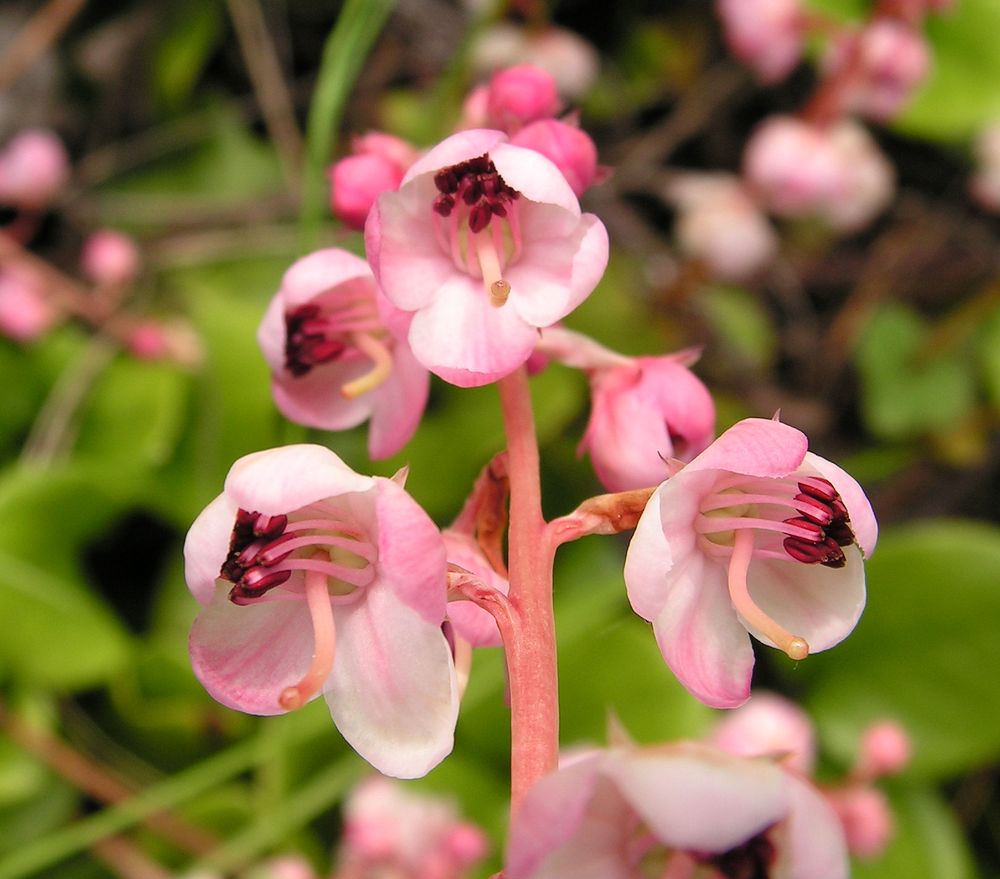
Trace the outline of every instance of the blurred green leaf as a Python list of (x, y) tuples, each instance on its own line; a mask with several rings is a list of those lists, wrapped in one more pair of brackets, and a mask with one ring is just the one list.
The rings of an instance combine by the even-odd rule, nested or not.
[(1000, 307), (989, 315), (981, 328), (978, 338), (977, 352), (979, 356), (981, 370), (986, 390), (994, 409), (1000, 412)]
[(175, 110), (190, 96), (221, 36), (223, 23), (222, 10), (219, 4), (213, 0), (182, 0), (161, 6), (164, 16), (157, 47), (152, 59), (153, 91), (166, 107)]
[(729, 360), (741, 371), (750, 368), (758, 372), (764, 372), (773, 364), (778, 346), (778, 338), (770, 316), (757, 296), (743, 288), (719, 285), (714, 285), (699, 292), (698, 305), (719, 338)]
[(887, 848), (879, 857), (869, 860), (855, 860), (852, 875), (856, 879), (971, 879), (975, 874), (970, 851), (954, 816), (946, 805), (934, 791), (916, 786), (904, 786), (889, 791), (895, 822), (895, 834)]
[(1000, 665), (1000, 643), (995, 630), (1000, 615), (1000, 528), (982, 523), (942, 520), (904, 526), (884, 535), (867, 567), (869, 605), (855, 632), (838, 647), (799, 663), (791, 674), (806, 686), (806, 703), (814, 713), (830, 752), (848, 766), (855, 760), (862, 730), (874, 721), (890, 717), (903, 725), (914, 741), (914, 760), (908, 771), (913, 777), (948, 778), (1000, 756), (1000, 694), (992, 675)]
[(80, 551), (87, 541), (97, 536), (123, 507), (122, 499), (111, 494), (106, 473), (73, 466), (57, 469), (16, 468), (5, 472), (0, 480), (0, 618), (12, 621), (0, 642), (0, 655), (18, 677), (60, 689), (86, 688), (105, 679), (128, 661), (130, 640), (116, 616), (92, 594), (82, 573)]
[(949, 353), (928, 351), (926, 346), (929, 330), (920, 317), (902, 305), (887, 305), (873, 314), (861, 338), (855, 357), (861, 380), (861, 409), (868, 427), (875, 433), (887, 439), (902, 439), (949, 427), (964, 416), (973, 405), (975, 393), (972, 373), (968, 365)]

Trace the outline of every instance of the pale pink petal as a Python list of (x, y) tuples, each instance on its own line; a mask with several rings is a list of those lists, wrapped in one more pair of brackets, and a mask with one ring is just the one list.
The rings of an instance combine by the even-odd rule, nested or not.
[(351, 492), (365, 492), (373, 487), (374, 481), (351, 470), (340, 458), (327, 448), (311, 444), (298, 444), (258, 452), (245, 456), (234, 463), (226, 479), (225, 492), (238, 506), (252, 512), (260, 512), (271, 515), (286, 514), (323, 499)]
[(666, 427), (674, 437), (679, 438), (672, 454), (684, 460), (690, 460), (708, 447), (714, 437), (715, 419), (715, 410), (711, 395), (700, 379), (682, 362), (674, 356), (637, 358), (643, 373), (640, 388), (643, 397), (649, 399), (649, 404), (665, 421)]
[(446, 551), (440, 532), (419, 504), (402, 488), (390, 479), (376, 477), (375, 513), (378, 523), (378, 575), (380, 587), (390, 590), (397, 598), (431, 624), (439, 627), (444, 620), (446, 603)]
[(522, 198), (535, 202), (556, 205), (576, 217), (580, 216), (579, 202), (571, 187), (559, 169), (549, 158), (534, 150), (505, 143), (500, 143), (488, 152), (497, 170), (509, 186), (521, 193)]
[(663, 658), (682, 684), (696, 697), (712, 707), (733, 709), (749, 698), (754, 656), (748, 635), (731, 604), (727, 586), (725, 569), (696, 552), (677, 559), (667, 578), (667, 588), (662, 609), (653, 621), (653, 627)]
[(367, 589), (363, 600), (347, 605), (333, 606), (338, 636), (337, 655), (325, 695), (334, 721), (344, 738), (359, 754), (384, 774), (407, 779), (424, 775), (451, 752), (458, 707), (457, 684), (449, 646), (439, 627), (427, 622), (379, 584)]
[(398, 452), (414, 434), (422, 417), (429, 393), (430, 385), (429, 372), (414, 357), (406, 342), (396, 344), (393, 349), (393, 369), (391, 375), (377, 388), (363, 397), (371, 397), (372, 413), (368, 437), (368, 452), (371, 459), (378, 460), (390, 457)]
[(198, 516), (187, 533), (184, 546), (185, 568), (185, 578), (191, 592), (200, 604), (207, 605), (212, 599), (216, 590), (216, 581), (219, 577), (221, 568), (228, 554), (230, 538), (236, 520), (237, 506), (223, 494), (214, 499)]
[(323, 292), (359, 278), (367, 287), (371, 285), (371, 270), (366, 261), (340, 248), (327, 248), (312, 253), (298, 260), (288, 269), (283, 277), (280, 290), (287, 308), (304, 304)]
[(285, 305), (284, 298), (280, 291), (272, 298), (258, 328), (257, 335), (258, 344), (273, 375), (277, 374), (284, 369), (286, 342)]
[(506, 136), (503, 132), (489, 129), (469, 129), (450, 136), (430, 150), (410, 167), (403, 179), (403, 186), (420, 175), (435, 172), (441, 169), (487, 153), (491, 154), (496, 146), (506, 140)]
[[(808, 565), (793, 561), (758, 559), (749, 568), (747, 581), (750, 594), (756, 603), (785, 630), (806, 639), (811, 652), (823, 651), (842, 641), (856, 626), (866, 602), (865, 574), (861, 554), (856, 546), (843, 547), (847, 562), (843, 568), (832, 568), (818, 564)], [(751, 627), (752, 634), (765, 643), (772, 643)]]
[(681, 745), (613, 752), (604, 769), (656, 838), (667, 846), (689, 851), (720, 853), (734, 848), (782, 819), (788, 812), (787, 775), (771, 761), (740, 759), (704, 745), (685, 743)]
[[(557, 238), (533, 236), (529, 228), (523, 230), (524, 249), (520, 259), (503, 273), (511, 286), (510, 302), (524, 320), (536, 327), (548, 326), (564, 317), (588, 297), (602, 277), (607, 265), (609, 248), (607, 232), (603, 224), (592, 214), (584, 214), (571, 231)], [(558, 209), (549, 207), (543, 214), (551, 217)], [(524, 210), (524, 216), (543, 212)]]
[(775, 829), (773, 838), (778, 852), (778, 859), (773, 869), (774, 879), (847, 879), (850, 873), (848, 855), (842, 827), (836, 814), (824, 798), (814, 787), (792, 773), (788, 773), (788, 795), (792, 801), (788, 819)]
[[(458, 635), (474, 647), (501, 646), (502, 640), (495, 620), (489, 612), (468, 600), (455, 600), (448, 603), (448, 617)], [(448, 562), (473, 573), (490, 587), (505, 595), (509, 592), (509, 582), (494, 571), (473, 538), (464, 534), (446, 529), (442, 534), (446, 545)]]
[(283, 689), (298, 682), (311, 663), (313, 644), (312, 628), (305, 602), (298, 600), (269, 601), (240, 606), (229, 601), (228, 593), (232, 584), (220, 582), (211, 601), (197, 617), (190, 632), (189, 647), (194, 672), (210, 695), (223, 705), (243, 712), (260, 715), (274, 715), (286, 711), (277, 702)]
[(837, 465), (812, 453), (807, 453), (803, 464), (805, 468), (815, 470), (818, 475), (828, 480), (840, 495), (848, 511), (851, 528), (865, 557), (869, 558), (877, 542), (878, 526), (871, 505), (864, 491), (854, 478)]
[(283, 369), (272, 375), (272, 396), (279, 411), (288, 419), (302, 425), (332, 431), (345, 430), (359, 425), (372, 414), (374, 401), (371, 392), (351, 399), (344, 397), (340, 390), (343, 385), (367, 373), (371, 367), (368, 361), (352, 358), (337, 360), (314, 367), (305, 375), (296, 376)]
[(718, 437), (706, 450), (685, 467), (685, 471), (716, 469), (752, 476), (776, 478), (786, 476), (800, 466), (807, 451), (808, 441), (805, 435), (793, 427), (774, 420), (749, 418), (735, 424)]
[(756, 691), (748, 703), (733, 711), (727, 712), (712, 732), (710, 742), (736, 756), (771, 756), (781, 759), (782, 764), (804, 774), (813, 774), (816, 756), (815, 728), (809, 715), (795, 703), (777, 694)]
[(633, 824), (631, 810), (613, 784), (600, 776), (605, 755), (598, 755), (575, 763), (542, 779), (527, 794), (513, 821), (509, 838), (504, 871), (505, 879), (627, 879), (632, 875), (623, 855)]
[(414, 355), (435, 374), (456, 385), (470, 387), (486, 384), (508, 374), (525, 362), (532, 352), (538, 332), (522, 320), (509, 304), (501, 308), (492, 307), (479, 279), (455, 273), (438, 290), (434, 302), (416, 314), (411, 325), (409, 339)]

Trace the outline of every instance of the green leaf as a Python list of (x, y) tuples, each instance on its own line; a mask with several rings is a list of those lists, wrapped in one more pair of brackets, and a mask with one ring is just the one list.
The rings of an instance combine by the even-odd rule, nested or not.
[(758, 298), (743, 288), (715, 285), (702, 291), (698, 298), (698, 305), (718, 336), (727, 358), (735, 363), (735, 368), (745, 371), (748, 367), (759, 372), (764, 372), (773, 364), (778, 348), (777, 335), (769, 315)]
[(10, 621), (0, 642), (0, 658), (20, 679), (61, 689), (85, 688), (106, 679), (127, 661), (131, 642), (116, 616), (89, 591), (79, 557), (85, 543), (96, 536), (123, 507), (122, 500), (110, 494), (105, 473), (69, 466), (58, 470), (12, 469), (0, 477), (0, 618)]
[(875, 721), (889, 717), (901, 723), (915, 742), (910, 777), (947, 778), (1000, 757), (1000, 694), (991, 673), (1000, 666), (1000, 641), (996, 634), (996, 620), (1000, 618), (1000, 527), (973, 522), (940, 520), (903, 527), (885, 535), (867, 566), (869, 604), (855, 632), (839, 646), (796, 665), (793, 675), (807, 686), (806, 702), (815, 715), (825, 742), (845, 766), (854, 763), (862, 730)]
[(889, 792), (895, 823), (895, 833), (886, 850), (876, 859), (854, 861), (853, 879), (958, 879), (971, 879), (975, 874), (971, 853), (953, 814), (934, 791), (916, 786), (903, 786)]
[(153, 58), (153, 88), (158, 98), (169, 108), (176, 109), (190, 96), (203, 70), (219, 41), (222, 30), (222, 12), (218, 3), (201, 0), (185, 0), (162, 7), (167, 13), (159, 37), (159, 44)]
[(973, 405), (975, 393), (972, 371), (958, 357), (927, 350), (928, 329), (920, 317), (901, 305), (889, 305), (874, 313), (859, 343), (856, 359), (861, 381), (861, 409), (868, 427), (875, 433), (887, 439), (902, 439), (949, 427), (966, 415)]

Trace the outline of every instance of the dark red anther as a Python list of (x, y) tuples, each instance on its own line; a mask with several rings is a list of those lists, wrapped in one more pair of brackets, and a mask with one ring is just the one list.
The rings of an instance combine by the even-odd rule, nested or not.
[(253, 533), (260, 538), (268, 539), (276, 537), (282, 533), (287, 525), (288, 517), (283, 514), (268, 516), (260, 513), (253, 527)]
[(828, 554), (824, 544), (818, 544), (798, 537), (788, 536), (783, 541), (783, 547), (790, 557), (797, 561), (807, 564), (823, 563)]
[(724, 879), (768, 879), (777, 855), (776, 848), (764, 832), (744, 842), (739, 846), (721, 854), (703, 856), (700, 860), (714, 868)]
[(454, 194), (458, 189), (460, 179), (453, 168), (444, 168), (436, 173), (434, 177), (434, 182), (436, 187), (441, 193), (448, 194)]
[(798, 487), (801, 492), (826, 503), (830, 503), (840, 496), (832, 484), (828, 480), (818, 477), (812, 477), (809, 482), (799, 482)]
[(285, 583), (291, 576), (292, 572), (288, 570), (266, 571), (260, 568), (254, 568), (246, 572), (243, 579), (230, 590), (229, 598), (233, 603), (241, 605), (250, 603), (254, 599), (261, 597), (269, 590)]
[(433, 204), (433, 210), (441, 216), (448, 217), (451, 213), (455, 205), (455, 201), (452, 195), (442, 194), (437, 197)]
[(802, 493), (796, 495), (794, 499), (796, 508), (803, 517), (821, 526), (826, 526), (834, 519), (833, 512), (829, 505), (806, 494)]
[(821, 563), (822, 565), (833, 568), (840, 568), (846, 566), (846, 557), (835, 539), (828, 537), (821, 548), (825, 552)]
[(475, 205), (471, 210), (469, 216), (469, 228), (472, 233), (478, 233), (487, 227), (491, 218), (492, 214), (491, 210), (488, 205), (481, 203)]
[(839, 495), (831, 502), (831, 508), (834, 514), (834, 519), (838, 519), (846, 521), (849, 520), (848, 510)]
[(803, 539), (811, 539), (814, 541), (822, 541), (825, 537), (824, 529), (817, 524), (805, 518), (799, 517), (795, 517), (783, 520), (784, 524), (792, 525), (798, 528), (809, 532), (812, 537)]
[(241, 550), (236, 556), (234, 560), (235, 564), (244, 571), (255, 564), (261, 551), (268, 545), (266, 539), (259, 539), (250, 543)]
[(474, 177), (468, 179), (465, 187), (462, 191), (462, 200), (469, 206), (475, 205), (484, 195), (483, 188), (478, 178)]
[(282, 534), (265, 546), (259, 553), (256, 560), (258, 565), (267, 566), (272, 566), (282, 561), (290, 555), (294, 548), (284, 548), (289, 542), (296, 539), (295, 533), (289, 532)]
[(499, 201), (488, 204), (493, 215), (501, 217), (506, 217), (507, 213), (506, 209)]
[(827, 537), (833, 540), (840, 546), (848, 546), (855, 542), (855, 535), (847, 522), (842, 520), (837, 520), (825, 529)]

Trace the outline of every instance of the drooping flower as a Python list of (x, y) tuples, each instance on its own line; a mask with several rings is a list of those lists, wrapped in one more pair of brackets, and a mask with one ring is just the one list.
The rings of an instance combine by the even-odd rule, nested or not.
[(594, 215), (582, 214), (575, 196), (556, 166), (537, 152), (510, 145), (500, 131), (470, 130), (449, 137), (411, 167), (398, 191), (381, 195), (370, 213), (365, 232), (367, 255), (380, 287), (395, 306), (413, 315), (407, 338), (417, 360), (450, 383), (467, 387), (490, 383), (514, 371), (531, 356), (539, 329), (562, 319), (590, 294), (602, 275), (609, 255), (606, 229)]
[(617, 748), (578, 759), (538, 782), (527, 794), (512, 824), (504, 874), (505, 879), (636, 879), (650, 874), (668, 879), (770, 877), (774, 879), (840, 879), (847, 876), (847, 859), (841, 829), (829, 806), (810, 785), (770, 761), (738, 758), (701, 744), (681, 743), (645, 748)]
[(722, 434), (712, 445), (660, 486), (650, 498), (631, 542), (625, 564), (625, 579), (632, 608), (652, 624), (663, 657), (685, 687), (709, 706), (732, 708), (748, 699), (754, 658), (748, 634), (798, 660), (839, 643), (856, 625), (866, 600), (863, 558), (872, 553), (878, 530), (869, 502), (857, 482), (833, 463), (807, 451), (807, 439), (800, 431), (776, 421), (745, 419)]
[(368, 447), (371, 458), (387, 458), (399, 450), (412, 436), (418, 426), (429, 392), (429, 374), (414, 358), (405, 341), (393, 335), (393, 331), (405, 336), (406, 318), (381, 296), (365, 261), (345, 251), (333, 248), (316, 251), (290, 266), (261, 323), (257, 337), (272, 374), (272, 390), (276, 404), (284, 415), (295, 422), (327, 430), (345, 430), (371, 418)]
[(537, 350), (567, 365), (584, 370), (589, 375), (592, 397), (591, 414), (578, 450), (589, 452), (597, 477), (609, 491), (624, 491), (658, 484), (666, 476), (666, 458), (690, 460), (708, 446), (714, 437), (715, 411), (710, 392), (689, 368), (698, 357), (696, 349), (660, 356), (629, 357), (609, 350), (583, 335), (560, 327), (552, 327), (542, 331)]
[(446, 602), (445, 549), (438, 530), (416, 502), (393, 480), (356, 474), (331, 451), (317, 445), (295, 445), (251, 454), (234, 463), (222, 494), (209, 504), (190, 528), (185, 544), (186, 582), (202, 608), (191, 630), (190, 650), (195, 673), (211, 695), (226, 706), (252, 714), (269, 715), (293, 710), (322, 692), (341, 735), (362, 755), (384, 774), (409, 777), (425, 774), (451, 750), (458, 700), (450, 649), (442, 632)]

